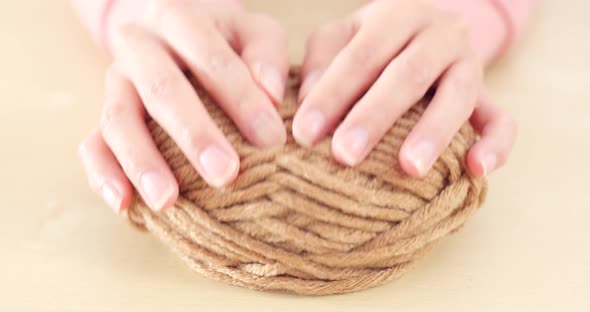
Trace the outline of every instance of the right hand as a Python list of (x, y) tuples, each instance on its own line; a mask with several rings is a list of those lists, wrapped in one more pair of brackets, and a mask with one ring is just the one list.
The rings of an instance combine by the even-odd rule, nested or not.
[(179, 189), (175, 177), (152, 140), (145, 122), (147, 113), (170, 135), (206, 182), (218, 188), (229, 183), (237, 176), (239, 169), (239, 156), (208, 114), (194, 89), (183, 73), (187, 68), (228, 115), (243, 135), (254, 145), (265, 148), (285, 144), (286, 130), (274, 105), (282, 100), (289, 65), (284, 31), (278, 23), (266, 16), (247, 12), (237, 5), (180, 0), (153, 0), (147, 5), (145, 19), (119, 27), (109, 42), (115, 60), (107, 73), (105, 104), (100, 124), (80, 145), (80, 155), (93, 190), (102, 195), (108, 204), (117, 212), (128, 207), (133, 197), (133, 186), (137, 189), (149, 207), (156, 211), (170, 206), (177, 200)]

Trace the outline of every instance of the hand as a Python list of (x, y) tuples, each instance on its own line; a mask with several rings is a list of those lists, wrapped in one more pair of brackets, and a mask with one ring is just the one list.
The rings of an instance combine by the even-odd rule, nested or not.
[(485, 175), (503, 165), (512, 147), (516, 133), (515, 123), (508, 115), (484, 99), (478, 99), (482, 85), (483, 64), (470, 47), (469, 30), (461, 18), (442, 11), (425, 1), (403, 0), (378, 0), (370, 3), (351, 16), (323, 26), (310, 37), (302, 71), (303, 83), (300, 94), (301, 105), (293, 121), (293, 135), (300, 144), (311, 145), (333, 130), (332, 152), (337, 161), (352, 166), (362, 161), (398, 118), (422, 98), (433, 85), (437, 88), (435, 94), (421, 119), (412, 130), (400, 149), (400, 165), (409, 175), (418, 177), (425, 175), (462, 125), (471, 117), (472, 124), (482, 137), (470, 150), (467, 159), (468, 168), (475, 176)]
[(116, 212), (129, 206), (133, 194), (131, 184), (138, 190), (151, 209), (159, 210), (172, 205), (176, 200), (179, 190), (175, 178), (152, 140), (145, 123), (146, 113), (159, 123), (174, 140), (205, 181), (214, 186), (222, 186), (232, 181), (239, 171), (239, 156), (208, 114), (193, 88), (182, 72), (188, 68), (234, 122), (244, 136), (252, 143), (260, 147), (268, 147), (285, 144), (286, 131), (273, 103), (277, 103), (282, 99), (289, 65), (284, 31), (273, 19), (244, 11), (238, 5), (206, 3), (198, 1), (163, 0), (150, 2), (146, 8), (145, 20), (120, 27), (112, 39), (110, 46), (115, 60), (106, 77), (106, 100), (99, 128), (92, 132), (81, 144), (80, 153), (91, 187), (103, 196)]

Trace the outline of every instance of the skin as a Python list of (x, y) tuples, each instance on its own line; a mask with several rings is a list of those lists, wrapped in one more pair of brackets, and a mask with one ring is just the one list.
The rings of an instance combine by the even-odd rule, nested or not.
[[(80, 154), (91, 186), (117, 212), (130, 206), (134, 185), (151, 208), (157, 211), (173, 205), (178, 196), (178, 185), (147, 131), (145, 119), (148, 114), (168, 132), (204, 179), (212, 186), (220, 187), (232, 182), (238, 173), (239, 157), (208, 115), (200, 100), (183, 74), (183, 70), (190, 70), (236, 124), (240, 131), (252, 144), (265, 148), (285, 144), (285, 129), (275, 107), (283, 96), (289, 64), (284, 30), (277, 22), (266, 16), (248, 12), (235, 5), (209, 5), (196, 2), (161, 0), (149, 3), (144, 19), (140, 23), (127, 25), (114, 32), (111, 46), (114, 61), (107, 74), (105, 104), (100, 125), (80, 144)], [(462, 125), (469, 120), (482, 137), (468, 152), (467, 165), (473, 175), (483, 176), (502, 166), (510, 153), (516, 134), (516, 127), (513, 119), (482, 95), (482, 74), (484, 65), (470, 47), (467, 26), (460, 18), (441, 11), (426, 2), (408, 0), (388, 1), (382, 0), (369, 3), (351, 15), (320, 27), (309, 39), (302, 72), (301, 104), (293, 123), (293, 135), (300, 145), (311, 146), (333, 131), (332, 149), (335, 159), (351, 167), (361, 162), (397, 119), (433, 86), (437, 88), (433, 100), (402, 146), (399, 163), (407, 174), (417, 177), (425, 175)]]
[(483, 65), (469, 44), (468, 28), (461, 18), (444, 12), (425, 2), (417, 1), (374, 1), (348, 17), (323, 26), (310, 37), (303, 70), (304, 80), (300, 106), (293, 123), (293, 135), (301, 145), (312, 145), (333, 131), (332, 150), (334, 157), (342, 163), (352, 166), (362, 161), (398, 118), (409, 108), (425, 95), (433, 85), (437, 88), (434, 98), (421, 119), (408, 136), (400, 151), (400, 163), (405, 172), (416, 177), (425, 175), (462, 125), (473, 115), (473, 124), (482, 135), (482, 140), (469, 151), (468, 166), (473, 174), (480, 176), (495, 170), (504, 163), (511, 149), (516, 132), (513, 120), (489, 102), (477, 97), (481, 93)]
[(187, 69), (193, 73), (202, 85), (216, 100), (250, 142), (262, 148), (283, 145), (286, 140), (286, 130), (274, 105), (283, 97), (284, 85), (289, 68), (285, 35), (281, 26), (266, 16), (249, 13), (234, 5), (218, 5), (189, 1), (150, 1), (146, 9), (145, 18), (140, 22), (123, 26), (111, 33), (110, 47), (114, 60), (107, 73), (105, 103), (100, 125), (81, 145), (80, 152), (92, 188), (101, 194), (116, 212), (129, 206), (132, 195), (132, 183), (153, 210), (160, 210), (173, 204), (178, 197), (178, 183), (149, 135), (145, 122), (147, 114), (156, 120), (175, 141), (203, 178), (211, 185), (221, 187), (235, 179), (239, 168), (238, 155), (207, 113), (200, 99), (182, 72)]

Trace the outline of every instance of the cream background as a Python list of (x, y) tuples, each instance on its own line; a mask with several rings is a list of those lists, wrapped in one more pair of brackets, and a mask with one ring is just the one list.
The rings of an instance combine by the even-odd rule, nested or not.
[[(382, 287), (349, 295), (314, 298), (256, 292), (208, 280), (192, 273), (156, 240), (129, 227), (124, 220), (115, 217), (87, 187), (76, 154), (77, 143), (97, 120), (102, 97), (102, 75), (109, 58), (94, 48), (65, 1), (18, 0), (0, 2), (0, 143), (0, 195), (2, 206), (0, 217), (0, 311), (278, 311), (410, 310), (415, 311), (449, 310), (460, 311), (589, 311), (590, 279), (590, 206), (588, 202), (590, 170), (590, 71), (589, 4), (585, 1), (546, 1), (535, 14), (534, 24), (526, 39), (488, 75), (488, 84), (498, 102), (511, 111), (520, 122), (520, 137), (509, 166), (491, 177), (489, 200), (460, 233), (445, 240), (412, 271), (399, 280)], [(251, 0), (248, 5), (271, 13), (287, 24), (291, 35), (291, 55), (294, 61), (300, 60), (305, 35), (320, 22), (352, 10), (359, 1), (277, 1)]]

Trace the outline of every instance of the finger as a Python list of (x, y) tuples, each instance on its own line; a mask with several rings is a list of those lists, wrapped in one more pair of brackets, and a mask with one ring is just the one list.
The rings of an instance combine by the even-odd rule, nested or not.
[(302, 83), (299, 93), (299, 102), (303, 101), (311, 89), (319, 80), (322, 75), (332, 62), (336, 56), (350, 41), (356, 32), (356, 25), (351, 18), (327, 24), (321, 27), (310, 36), (306, 45), (306, 51), (301, 72), (302, 78)]
[(132, 25), (123, 29), (121, 34), (113, 42), (118, 68), (122, 68), (122, 72), (133, 82), (149, 114), (161, 125), (177, 144), (205, 181), (214, 186), (223, 186), (234, 180), (237, 175), (239, 167), (239, 159), (236, 152), (210, 117), (195, 91), (180, 69), (165, 49), (156, 39), (141, 28)]
[(117, 213), (124, 209), (128, 208), (133, 195), (131, 186), (115, 157), (110, 150), (104, 141), (99, 130), (95, 129), (91, 133), (79, 146), (79, 154), (88, 178), (89, 185), (93, 191), (102, 196), (106, 203)]
[(237, 43), (236, 47), (257, 83), (267, 92), (276, 104), (282, 103), (289, 69), (289, 64), (287, 42), (285, 31), (281, 24), (270, 18), (265, 15), (251, 14), (243, 14), (239, 18), (233, 19), (233, 23), (232, 27), (236, 35)]
[(480, 87), (481, 75), (481, 69), (472, 61), (461, 61), (452, 66), (442, 77), (434, 97), (419, 121), (414, 127), (406, 139), (400, 150), (400, 163), (405, 172), (412, 176), (421, 177), (427, 173), (461, 127), (466, 122), (473, 111)]
[(335, 132), (333, 140), (333, 154), (339, 160), (349, 165), (354, 165), (362, 160), (404, 112), (421, 99), (449, 65), (457, 59), (466, 45), (464, 37), (445, 27), (437, 27), (433, 25), (419, 35), (388, 65), (379, 78), (365, 95), (353, 108)]
[(101, 131), (103, 137), (126, 174), (149, 206), (156, 211), (169, 207), (175, 202), (178, 195), (178, 186), (172, 173), (154, 143), (144, 122), (144, 113), (139, 98), (130, 82), (112, 68), (107, 75), (107, 86), (105, 104), (101, 121)]
[(471, 173), (477, 176), (484, 176), (504, 165), (512, 149), (516, 139), (517, 133), (517, 127), (516, 123), (512, 117), (483, 97), (476, 108), (470, 120), (475, 130), (479, 132), (481, 136), (480, 140), (472, 146), (468, 153), (467, 160), (468, 167)]
[[(411, 5), (405, 10), (396, 2), (382, 1), (375, 7), (380, 8), (384, 5), (383, 11), (375, 13), (371, 19), (366, 19), (350, 42), (335, 58), (320, 80), (309, 92), (295, 116), (293, 123), (293, 135), (300, 144), (309, 145), (324, 137), (327, 132), (331, 130), (347, 111), (350, 107), (377, 78), (392, 57), (396, 55), (427, 23), (424, 10), (418, 10), (416, 5)], [(391, 21), (389, 27), (383, 28), (383, 21)], [(395, 35), (391, 33), (390, 29), (395, 29)]]
[(192, 2), (166, 0), (160, 9), (159, 18), (155, 19), (151, 25), (179, 56), (195, 76), (200, 83), (212, 96), (234, 122), (244, 136), (255, 145), (262, 147), (270, 147), (282, 145), (286, 142), (286, 131), (279, 115), (268, 96), (257, 85), (245, 64), (235, 52), (223, 36), (216, 28), (214, 23), (198, 3)]

